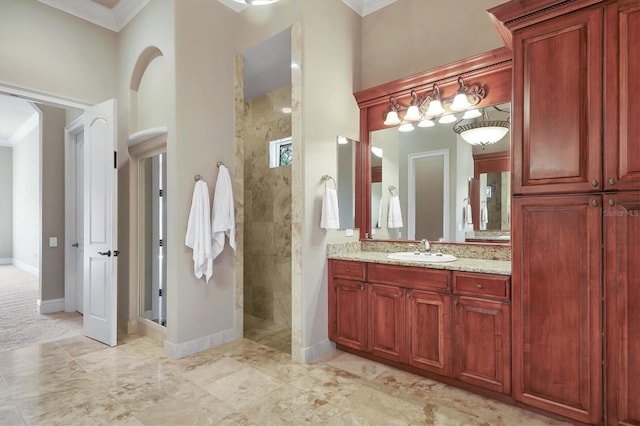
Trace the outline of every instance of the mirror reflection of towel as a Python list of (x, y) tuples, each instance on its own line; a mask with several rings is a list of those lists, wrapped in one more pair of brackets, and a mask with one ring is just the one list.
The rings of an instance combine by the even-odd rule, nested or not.
[(465, 223), (468, 224), (473, 224), (472, 212), (472, 208), (470, 204), (467, 204), (465, 214), (466, 218)]
[(390, 199), (389, 205), (388, 216), (388, 223), (387, 227), (390, 229), (395, 228), (401, 228), (403, 227), (401, 207), (400, 206), (399, 195), (392, 195)]
[(481, 223), (486, 224), (488, 221), (488, 210), (486, 204), (483, 204), (481, 208), (480, 215), (481, 216), (480, 219)]

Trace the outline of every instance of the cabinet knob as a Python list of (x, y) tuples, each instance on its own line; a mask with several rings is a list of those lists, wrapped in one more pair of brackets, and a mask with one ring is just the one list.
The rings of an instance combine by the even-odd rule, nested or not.
[(599, 206), (598, 205), (598, 201), (594, 199), (595, 200), (592, 200), (591, 204), (595, 207)]
[(406, 297), (409, 298), (411, 297), (410, 293), (406, 293)]
[(360, 290), (363, 291), (364, 289), (364, 285), (360, 285)]
[(346, 272), (350, 272), (351, 271), (350, 268), (346, 268)]
[(401, 292), (399, 292), (398, 295), (400, 297), (402, 297), (403, 293)]
[(454, 306), (458, 306), (459, 303), (458, 300), (456, 300), (453, 302)]
[(597, 187), (598, 185), (598, 181), (597, 179), (593, 179), (591, 182), (592, 186)]
[(611, 206), (613, 206), (615, 203), (614, 198), (613, 200), (612, 198), (608, 200), (608, 204)]
[(608, 182), (610, 186), (611, 185), (614, 185), (616, 181), (615, 180), (614, 178), (609, 178)]
[(481, 284), (476, 284), (475, 287), (479, 289), (482, 289), (483, 287), (483, 285)]

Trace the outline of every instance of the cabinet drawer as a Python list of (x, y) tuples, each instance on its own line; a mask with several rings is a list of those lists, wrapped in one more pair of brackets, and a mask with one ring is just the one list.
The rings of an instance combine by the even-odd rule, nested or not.
[(454, 288), (454, 293), (457, 294), (484, 297), (503, 300), (510, 300), (510, 277), (506, 276), (477, 273), (458, 272), (454, 272), (453, 276)]
[(436, 290), (441, 291), (449, 291), (449, 271), (415, 267), (378, 264), (369, 264), (368, 268), (369, 282), (373, 282), (394, 285), (407, 288)]
[(366, 264), (361, 262), (338, 260), (332, 260), (333, 268), (333, 278), (339, 278), (348, 279), (362, 281), (366, 281)]

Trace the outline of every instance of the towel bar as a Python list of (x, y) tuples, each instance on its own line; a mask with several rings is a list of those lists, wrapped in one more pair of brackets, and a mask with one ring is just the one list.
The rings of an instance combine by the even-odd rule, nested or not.
[(328, 179), (329, 180), (333, 181), (334, 185), (334, 189), (337, 189), (337, 184), (334, 178), (329, 175), (323, 175), (322, 178), (325, 184), (325, 188), (327, 184)]

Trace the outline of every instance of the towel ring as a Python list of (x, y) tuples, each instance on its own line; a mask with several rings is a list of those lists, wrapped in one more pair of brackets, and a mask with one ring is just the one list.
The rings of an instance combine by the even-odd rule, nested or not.
[[(396, 187), (392, 185), (391, 184), (388, 188), (389, 191), (392, 196), (398, 195)], [(395, 190), (395, 194), (394, 192)]]
[(329, 175), (323, 175), (322, 178), (325, 184), (325, 188), (327, 185), (327, 181), (329, 180), (333, 181), (334, 187), (334, 189), (337, 189), (337, 184), (334, 178)]
[(194, 177), (194, 181), (196, 181), (196, 182), (202, 179), (201, 175), (197, 174)]
[(224, 165), (224, 162), (220, 161), (219, 160), (216, 164), (216, 165), (218, 168), (222, 165)]

